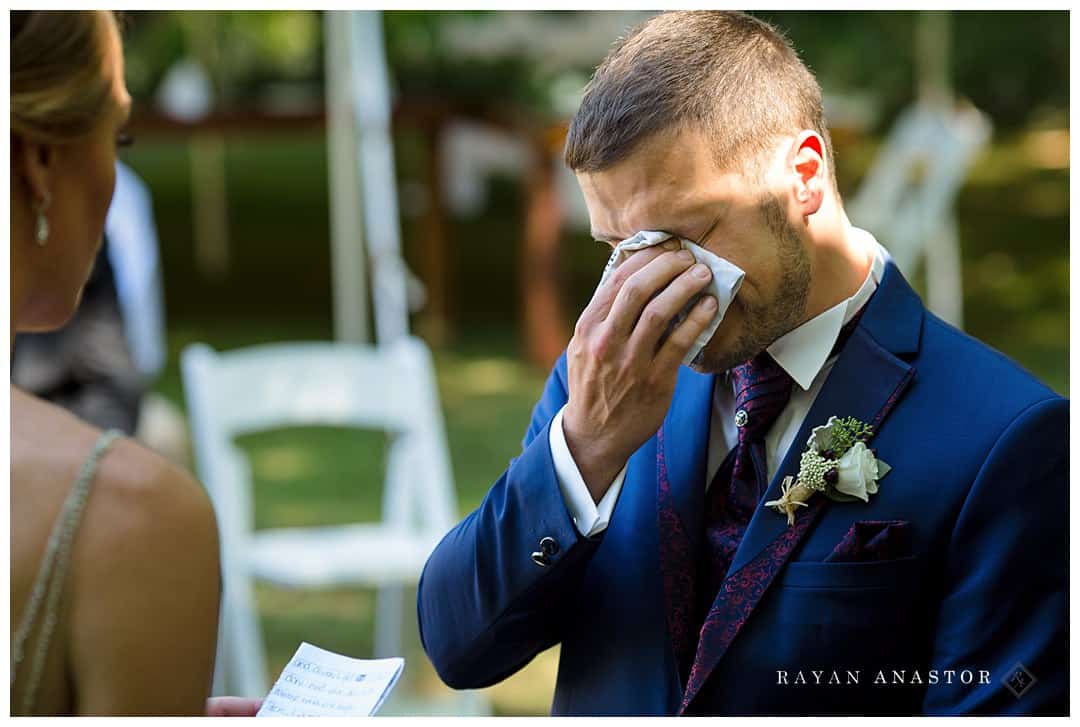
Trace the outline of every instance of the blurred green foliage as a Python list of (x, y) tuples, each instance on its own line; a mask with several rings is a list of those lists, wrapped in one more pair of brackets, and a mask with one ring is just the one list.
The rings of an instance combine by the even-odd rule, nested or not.
[(310, 11), (129, 11), (124, 13), (124, 35), (127, 84), (137, 102), (149, 103), (169, 68), (178, 61), (189, 56), (199, 60), (210, 75), (220, 100), (225, 106), (246, 104), (259, 95), (265, 85), (289, 81), (305, 81), (320, 86), (323, 71), (321, 13)]
[[(951, 72), (954, 89), (992, 117), (998, 130), (1013, 130), (1053, 112), (1068, 112), (1069, 44), (1067, 11), (951, 11)], [(915, 80), (915, 39), (916, 11), (786, 11), (753, 13), (785, 30), (795, 47), (827, 91), (868, 92), (880, 106), (880, 124), (877, 130), (882, 132), (896, 113), (913, 99)]]
[[(452, 99), (457, 104), (471, 105), (496, 103), (536, 111), (547, 111), (548, 89), (555, 76), (544, 73), (541, 66), (527, 56), (467, 57), (457, 56), (449, 50), (442, 29), (448, 21), (467, 22), (471, 19), (481, 19), (495, 11), (466, 11), (451, 13), (432, 11), (405, 11), (384, 13), (387, 53), (395, 84), (400, 94), (428, 98)], [(572, 22), (573, 13), (549, 13)]]
[[(126, 38), (129, 86), (137, 100), (149, 101), (169, 66), (188, 54), (205, 62), (226, 105), (242, 104), (265, 95), (266, 87), (285, 81), (311, 85), (315, 96), (321, 94), (324, 64), (321, 13), (314, 11), (128, 11)], [(1069, 16), (1066, 11), (952, 11), (951, 72), (955, 89), (993, 117), (999, 129), (1016, 129), (1051, 112), (1068, 112)], [(551, 91), (561, 74), (525, 54), (499, 53), (489, 58), (454, 53), (446, 29), (484, 21), (491, 13), (516, 11), (385, 11), (386, 47), (396, 87), (402, 95), (451, 98), (463, 103), (497, 101), (533, 111), (551, 111)], [(754, 12), (783, 29), (828, 92), (867, 92), (879, 106), (880, 131), (913, 96), (916, 11), (786, 11)], [(577, 13), (565, 11), (535, 11), (571, 28)], [(597, 47), (594, 61), (598, 63), (607, 47)], [(581, 64), (580, 73), (591, 74), (592, 64)]]

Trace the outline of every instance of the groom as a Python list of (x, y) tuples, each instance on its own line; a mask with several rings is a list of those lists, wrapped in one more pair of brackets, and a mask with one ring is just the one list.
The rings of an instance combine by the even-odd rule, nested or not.
[[(1063, 714), (1067, 713), (1067, 402), (1001, 355), (929, 314), (875, 238), (849, 223), (839, 196), (818, 84), (783, 37), (761, 21), (732, 12), (677, 12), (656, 16), (617, 45), (600, 66), (569, 129), (565, 156), (584, 192), (595, 238), (614, 244), (640, 230), (661, 230), (692, 241), (745, 270), (745, 280), (715, 334), (689, 368), (678, 365), (717, 310), (707, 295), (669, 332), (669, 322), (708, 285), (709, 273), (671, 244), (631, 255), (595, 293), (534, 410), (522, 450), (475, 511), (449, 533), (430, 557), (419, 586), (418, 609), (423, 645), (442, 678), (454, 688), (477, 688), (499, 682), (556, 642), (562, 645), (554, 714)], [(861, 442), (837, 436), (805, 455), (812, 432), (835, 416), (872, 427)], [(786, 477), (816, 485), (789, 519), (765, 504), (781, 498)]]

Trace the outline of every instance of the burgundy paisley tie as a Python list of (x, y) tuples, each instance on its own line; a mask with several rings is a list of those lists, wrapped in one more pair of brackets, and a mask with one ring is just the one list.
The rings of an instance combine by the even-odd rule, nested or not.
[(705, 541), (703, 557), (699, 560), (698, 623), (704, 621), (758, 503), (768, 486), (767, 466), (764, 439), (772, 425), (789, 401), (793, 380), (768, 352), (762, 352), (746, 363), (730, 370), (730, 378), (736, 395), (735, 420), (738, 430), (738, 444), (730, 451), (716, 474), (706, 495)]

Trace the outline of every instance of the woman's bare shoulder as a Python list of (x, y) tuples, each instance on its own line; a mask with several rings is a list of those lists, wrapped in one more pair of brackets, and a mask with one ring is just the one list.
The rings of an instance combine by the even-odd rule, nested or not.
[[(203, 709), (213, 667), (221, 589), (218, 535), (213, 511), (204, 489), (190, 474), (129, 439), (118, 440), (103, 459), (94, 496), (89, 500), (84, 531), (80, 532), (73, 592), (71, 662), (81, 686), (79, 712), (89, 714), (191, 714)], [(170, 654), (171, 676), (159, 675), (161, 653)]]
[(97, 515), (108, 518), (114, 528), (121, 528), (144, 536), (155, 537), (172, 528), (165, 525), (175, 522), (175, 527), (203, 526), (193, 532), (189, 531), (189, 538), (200, 534), (207, 535), (207, 529), (214, 529), (214, 516), (210, 501), (203, 487), (189, 472), (128, 437), (116, 441), (101, 461), (97, 475)]
[(49, 499), (45, 493), (57, 488), (67, 491), (74, 482), (74, 478), (101, 432), (59, 407), (11, 386), (11, 472), (14, 491), (13, 496), (17, 498), (19, 488), (33, 491), (36, 500)]
[[(70, 572), (66, 654), (79, 696), (76, 710), (85, 713), (191, 713), (201, 705), (212, 668), (221, 585), (216, 522), (210, 502), (201, 485), (185, 470), (126, 437), (116, 440), (99, 461), (74, 542)], [(12, 559), (26, 565), (12, 571), (26, 592), (49, 530), (101, 432), (53, 406), (12, 389)], [(161, 652), (183, 662), (186, 678), (158, 679)]]
[(95, 561), (122, 560), (138, 557), (174, 571), (202, 572), (205, 577), (216, 579), (218, 567), (218, 540), (215, 516), (208, 496), (200, 483), (187, 471), (127, 437), (116, 440), (101, 461), (94, 486), (95, 490), (87, 506), (86, 532), (83, 541), (84, 555)]
[[(129, 438), (123, 437), (114, 442), (99, 462), (87, 508), (87, 517), (104, 516), (115, 526), (137, 526), (140, 521), (151, 520), (159, 523), (158, 516), (214, 520), (209, 500), (202, 487), (189, 472)], [(12, 388), (12, 477), (30, 481), (38, 494), (55, 483), (65, 496), (103, 432), (56, 406)]]
[[(96, 496), (88, 505), (86, 531), (80, 533), (73, 592), (71, 663), (80, 685), (79, 712), (85, 714), (196, 714), (203, 710), (213, 669), (221, 589), (218, 536), (213, 512), (203, 488), (189, 474), (129, 439), (117, 441), (102, 462)], [(161, 674), (161, 654), (170, 654), (170, 669)]]
[[(216, 523), (208, 495), (190, 473), (126, 436), (115, 441), (98, 462), (76, 544), (76, 558), (91, 563), (132, 548), (139, 550), (154, 549), (155, 544), (170, 545), (167, 538), (181, 531), (192, 558), (181, 558), (177, 566), (217, 565), (216, 558), (209, 564), (196, 556), (217, 551)], [(23, 510), (28, 517), (40, 518), (42, 527), (53, 521), (102, 432), (60, 408), (12, 388), (12, 509)]]

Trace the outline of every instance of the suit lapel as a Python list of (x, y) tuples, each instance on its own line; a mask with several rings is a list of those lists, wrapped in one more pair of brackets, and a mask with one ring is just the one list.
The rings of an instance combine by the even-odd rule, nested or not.
[(830, 416), (844, 417), (851, 416), (863, 422), (874, 424), (876, 429), (887, 413), (886, 404), (897, 390), (905, 387), (911, 370), (910, 366), (882, 349), (860, 325), (853, 333), (807, 415), (751, 520), (728, 571), (729, 575), (742, 567), (787, 529), (787, 518), (764, 506), (764, 502), (779, 498), (783, 478), (797, 475), (801, 456), (813, 428), (825, 424)]
[(751, 520), (703, 628), (680, 711), (684, 713), (785, 563), (829, 501), (823, 496), (812, 497), (810, 506), (799, 511), (794, 525), (789, 528), (785, 517), (763, 506), (766, 501), (779, 498), (781, 481), (788, 475), (796, 475), (801, 454), (813, 427), (824, 424), (830, 416), (851, 416), (873, 425), (878, 430), (914, 376), (914, 369), (896, 355), (917, 351), (923, 316), (922, 304), (890, 260), (879, 286), (799, 430)]
[(695, 547), (701, 540), (706, 469), (715, 376), (695, 372), (689, 368), (681, 367), (673, 400), (658, 436), (658, 451), (661, 455), (659, 464), (665, 468), (674, 508)]
[(681, 368), (672, 405), (657, 435), (657, 502), (659, 561), (664, 591), (667, 623), (681, 683), (687, 677), (698, 634), (691, 629), (691, 614), (696, 602), (694, 579), (702, 528), (706, 469), (714, 376), (698, 374), (687, 368)]

